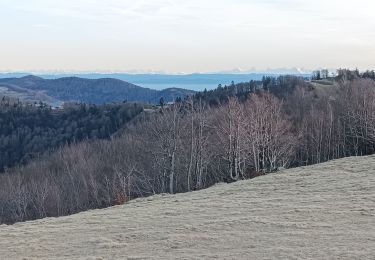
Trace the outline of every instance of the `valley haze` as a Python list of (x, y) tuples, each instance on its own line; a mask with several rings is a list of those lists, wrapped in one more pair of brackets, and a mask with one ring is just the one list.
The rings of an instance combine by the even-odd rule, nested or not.
[(230, 85), (233, 81), (234, 83), (247, 82), (251, 80), (261, 80), (263, 76), (293, 75), (304, 77), (310, 77), (312, 72), (306, 72), (295, 69), (284, 69), (282, 70), (272, 70), (264, 72), (254, 72), (248, 73), (244, 72), (240, 73), (205, 73), (183, 74), (169, 74), (141, 73), (137, 74), (129, 73), (92, 73), (88, 72), (82, 73), (72, 73), (68, 72), (64, 73), (30, 73), (18, 72), (0, 73), (0, 79), (4, 78), (23, 77), (32, 74), (47, 79), (56, 79), (64, 77), (77, 77), (89, 79), (94, 79), (109, 78), (118, 79), (129, 82), (142, 87), (158, 90), (162, 90), (168, 88), (178, 88), (187, 89), (195, 91), (211, 90), (217, 88), (218, 84), (225, 85)]

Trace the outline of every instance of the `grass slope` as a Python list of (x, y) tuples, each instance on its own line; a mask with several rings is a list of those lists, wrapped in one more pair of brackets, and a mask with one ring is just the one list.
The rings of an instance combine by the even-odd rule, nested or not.
[(71, 216), (16, 224), (12, 226), (0, 226), (0, 258), (5, 259), (198, 259), (373, 259), (375, 252), (375, 156), (366, 157), (348, 158), (308, 167), (297, 168), (247, 181), (230, 184), (221, 184), (206, 190), (185, 194), (157, 196), (132, 201), (126, 205), (86, 212)]

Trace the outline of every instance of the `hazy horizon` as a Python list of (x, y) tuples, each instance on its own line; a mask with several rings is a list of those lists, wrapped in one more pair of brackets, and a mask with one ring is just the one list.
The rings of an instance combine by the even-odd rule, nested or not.
[(298, 1), (294, 0), (234, 0), (230, 1), (196, 0), (187, 1), (177, 0), (149, 0), (129, 1), (69, 0), (63, 1), (31, 0), (0, 0), (2, 4), (0, 11), (0, 27), (3, 39), (0, 51), (0, 71), (74, 71), (95, 72), (99, 71), (128, 72), (134, 71), (171, 73), (200, 73), (223, 72), (239, 68), (245, 71), (257, 70), (262, 71), (272, 68), (299, 68), (308, 71), (318, 68), (348, 68), (371, 69), (375, 67), (375, 36), (373, 32), (375, 21), (373, 13), (375, 2), (368, 0), (359, 0), (355, 2), (346, 2), (335, 0)]
[[(231, 74), (235, 75), (248, 74), (286, 74), (290, 73), (311, 74), (314, 70), (327, 69), (324, 67), (309, 69), (292, 67), (290, 68), (269, 68), (262, 70), (258, 70), (254, 68), (247, 70), (240, 68), (236, 68), (219, 71), (204, 71), (178, 72), (174, 72), (159, 70), (160, 71), (154, 70), (93, 70), (55, 70), (51, 69), (45, 70), (0, 70), (0, 74), (17, 74), (46, 75), (61, 75), (68, 74), (66, 75), (81, 74), (118, 74), (141, 75), (172, 75), (179, 76), (199, 74)], [(330, 68), (329, 71), (335, 71), (339, 68)], [(347, 68), (350, 69), (356, 69), (354, 68)]]
[(88, 72), (74, 73), (70, 72), (40, 73), (18, 72), (4, 73), (0, 73), (0, 78), (19, 78), (30, 75), (34, 75), (46, 79), (55, 79), (69, 77), (77, 77), (87, 79), (97, 79), (108, 78), (117, 79), (132, 83), (141, 87), (158, 90), (162, 90), (170, 88), (178, 88), (199, 91), (215, 89), (219, 84), (226, 85), (230, 85), (232, 81), (236, 83), (243, 82), (248, 82), (251, 80), (261, 80), (264, 75), (273, 75), (275, 76), (284, 74), (295, 75), (308, 76), (311, 74), (301, 74), (300, 72), (291, 70), (287, 71), (283, 70), (276, 74), (276, 71), (270, 71), (267, 73), (212, 73), (206, 74), (202, 73), (188, 74), (168, 74), (144, 73), (140, 74), (130, 73), (106, 73)]

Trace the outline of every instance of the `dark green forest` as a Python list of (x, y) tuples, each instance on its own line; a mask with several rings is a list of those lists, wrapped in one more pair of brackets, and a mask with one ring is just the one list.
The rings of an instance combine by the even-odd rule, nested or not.
[(41, 154), (67, 144), (87, 139), (99, 139), (108, 138), (126, 123), (140, 113), (143, 109), (142, 105), (134, 104), (118, 104), (95, 106), (97, 105), (77, 104), (73, 104), (62, 109), (53, 110), (44, 104), (30, 105), (19, 103), (10, 102), (4, 98), (0, 101), (0, 171), (18, 164), (23, 164), (33, 158), (37, 157)]
[(312, 85), (308, 83), (304, 77), (290, 76), (281, 76), (277, 77), (269, 76), (264, 76), (262, 80), (256, 81), (252, 80), (247, 82), (236, 83), (232, 82), (232, 84), (224, 86), (220, 85), (215, 89), (207, 91), (199, 92), (194, 95), (194, 101), (201, 101), (207, 105), (212, 106), (219, 106), (219, 105), (227, 102), (229, 97), (236, 97), (240, 102), (244, 102), (249, 98), (251, 94), (258, 93), (262, 91), (266, 91), (280, 98), (284, 98), (288, 95), (292, 93), (298, 87), (302, 87), (306, 89), (312, 89)]

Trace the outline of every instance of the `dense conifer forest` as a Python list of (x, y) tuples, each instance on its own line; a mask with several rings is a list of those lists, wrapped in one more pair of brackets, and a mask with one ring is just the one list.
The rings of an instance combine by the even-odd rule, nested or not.
[(99, 139), (108, 138), (126, 123), (140, 113), (143, 109), (141, 105), (133, 104), (118, 104), (95, 106), (97, 105), (75, 104), (67, 105), (62, 109), (52, 109), (43, 103), (30, 105), (24, 104), (7, 98), (3, 98), (0, 102), (0, 171), (18, 164), (23, 164), (33, 158), (39, 157), (42, 154), (68, 144), (89, 139)]

